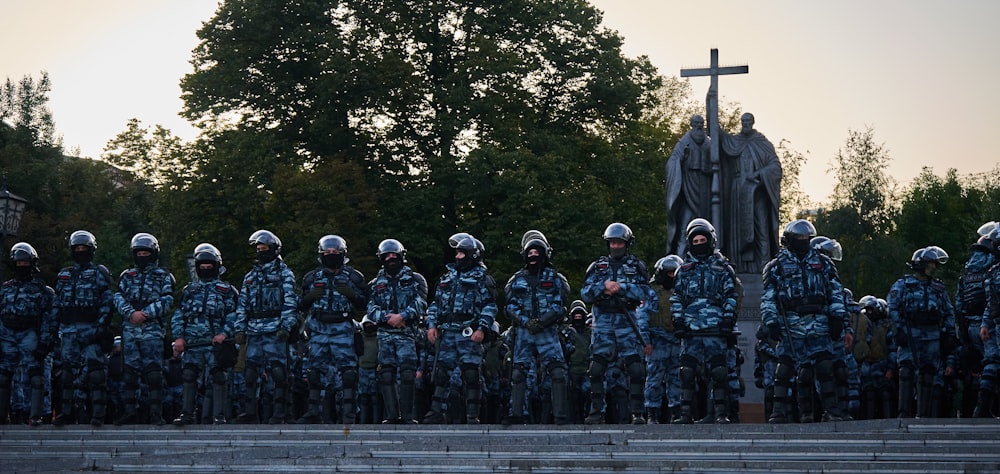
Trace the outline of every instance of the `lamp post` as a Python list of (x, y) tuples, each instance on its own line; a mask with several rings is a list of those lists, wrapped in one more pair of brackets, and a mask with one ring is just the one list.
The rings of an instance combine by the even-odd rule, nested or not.
[(6, 176), (3, 180), (2, 190), (0, 188), (0, 247), (5, 255), (8, 249), (5, 242), (7, 235), (16, 236), (20, 225), (22, 216), (28, 201), (25, 199), (10, 192), (7, 188), (6, 181)]

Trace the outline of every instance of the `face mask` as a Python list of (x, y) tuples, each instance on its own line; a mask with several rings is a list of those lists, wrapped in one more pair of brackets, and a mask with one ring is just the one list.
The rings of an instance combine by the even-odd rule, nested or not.
[(72, 252), (72, 258), (77, 264), (82, 265), (89, 263), (93, 257), (92, 253), (88, 250), (89, 251)]
[(690, 251), (692, 255), (699, 257), (704, 257), (710, 255), (712, 251), (711, 243), (706, 242), (701, 244), (694, 244), (690, 245)]
[(257, 259), (261, 264), (265, 264), (269, 263), (273, 261), (277, 258), (277, 252), (270, 250), (264, 251), (257, 251)]
[(15, 277), (20, 280), (27, 280), (31, 278), (33, 270), (32, 266), (15, 266)]
[(217, 278), (219, 275), (219, 271), (218, 267), (213, 267), (209, 269), (196, 268), (196, 271), (199, 278), (203, 280), (211, 280)]
[(809, 239), (790, 239), (789, 244), (789, 249), (799, 257), (804, 257), (808, 252), (810, 248), (809, 245)]
[(626, 246), (621, 248), (609, 248), (609, 254), (612, 258), (617, 259), (624, 257), (627, 252)]
[(656, 281), (665, 289), (669, 290), (674, 288), (675, 282), (675, 278), (667, 275), (662, 275), (657, 277)]
[(400, 258), (394, 258), (384, 262), (383, 266), (385, 270), (388, 274), (393, 275), (397, 274), (402, 268), (403, 264)]
[(526, 260), (528, 267), (535, 268), (539, 267), (543, 261), (543, 256), (539, 255), (528, 256)]
[(134, 256), (134, 260), (138, 268), (144, 268), (148, 266), (154, 262), (152, 255), (147, 256)]
[(472, 258), (466, 257), (461, 258), (455, 258), (455, 264), (456, 268), (463, 271), (472, 268), (474, 261)]
[(328, 268), (335, 269), (340, 268), (344, 264), (345, 258), (345, 254), (341, 253), (339, 254), (325, 254), (321, 255), (321, 261), (324, 266)]

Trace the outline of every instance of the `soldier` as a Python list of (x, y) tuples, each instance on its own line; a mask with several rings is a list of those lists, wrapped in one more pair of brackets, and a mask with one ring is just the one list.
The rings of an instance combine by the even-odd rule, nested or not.
[(484, 354), (483, 342), (487, 331), (491, 328), (497, 313), (495, 282), (482, 263), (483, 249), (481, 242), (467, 235), (455, 240), (455, 263), (449, 265), (440, 279), (434, 298), (427, 311), (427, 336), (430, 343), (437, 346), (432, 378), (435, 387), (430, 410), (424, 417), (424, 423), (445, 423), (444, 413), (451, 375), (456, 369), (460, 369), (465, 391), (467, 424), (479, 424), (481, 390), (480, 369)]
[(656, 263), (650, 285), (652, 295), (643, 303), (643, 309), (647, 311), (650, 329), (650, 342), (653, 347), (653, 351), (646, 361), (647, 378), (644, 393), (647, 424), (657, 424), (663, 416), (663, 403), (666, 399), (668, 410), (667, 419), (669, 420), (679, 415), (678, 408), (681, 402), (681, 387), (678, 373), (680, 369), (681, 340), (676, 336), (670, 306), (670, 300), (675, 284), (676, 272), (684, 262), (680, 256), (669, 255), (660, 259)]
[[(175, 338), (173, 348), (182, 354), (182, 376), (183, 384), (181, 413), (173, 422), (177, 427), (195, 423), (195, 405), (199, 382), (206, 388), (211, 384), (211, 396), (214, 425), (227, 424), (226, 411), (228, 382), (226, 371), (236, 363), (236, 347), (226, 338), (234, 332), (239, 291), (232, 285), (219, 279), (224, 270), (221, 253), (210, 243), (201, 243), (193, 251), (197, 279), (184, 287), (179, 306), (171, 319), (171, 333)], [(210, 380), (203, 380), (207, 368)]]
[[(328, 381), (334, 377), (333, 371), (339, 371), (342, 382), (341, 399), (341, 418), (346, 425), (355, 423), (357, 410), (356, 397), (359, 381), (357, 345), (364, 346), (355, 323), (364, 313), (368, 300), (368, 291), (362, 273), (349, 265), (347, 243), (342, 237), (335, 235), (325, 235), (319, 239), (318, 248), (320, 266), (306, 274), (301, 283), (302, 308), (306, 313), (306, 328), (310, 335), (308, 364), (309, 396), (309, 409), (296, 423), (319, 423), (321, 419), (320, 393), (324, 387), (324, 381)], [(333, 391), (328, 384), (327, 391)]]
[(781, 239), (782, 247), (777, 256), (766, 265), (763, 271), (763, 289), (761, 305), (762, 321), (771, 339), (781, 341), (777, 347), (779, 362), (776, 368), (774, 387), (775, 398), (769, 423), (787, 423), (790, 406), (787, 396), (794, 376), (796, 381), (801, 422), (812, 422), (811, 399), (815, 380), (819, 382), (820, 397), (824, 410), (823, 421), (840, 421), (845, 415), (837, 397), (834, 378), (833, 339), (839, 338), (846, 315), (842, 287), (834, 265), (831, 260), (812, 249), (810, 239), (816, 236), (815, 227), (808, 221), (800, 219), (785, 225)]
[(380, 351), (377, 334), (378, 330), (377, 325), (371, 321), (365, 316), (362, 320), (360, 329), (363, 342), (358, 353), (358, 367), (359, 379), (357, 391), (358, 405), (358, 417), (356, 421), (361, 424), (372, 424), (379, 420), (383, 420), (382, 414), (384, 411), (378, 402), (379, 387), (378, 382), (378, 356)]
[(589, 412), (588, 402), (590, 390), (588, 374), (590, 359), (590, 347), (592, 332), (591, 317), (586, 305), (582, 300), (575, 300), (570, 304), (569, 315), (570, 326), (574, 331), (573, 349), (568, 360), (569, 364), (569, 384), (568, 393), (571, 417), (572, 422), (576, 424), (582, 423)]
[[(509, 279), (505, 288), (507, 314), (516, 328), (514, 333), (511, 399), (511, 415), (503, 424), (524, 424), (524, 406), (528, 372), (536, 364), (551, 380), (551, 404), (555, 422), (560, 425), (568, 423), (566, 380), (567, 366), (559, 336), (559, 323), (564, 319), (566, 309), (564, 304), (569, 294), (569, 285), (566, 279), (550, 262), (551, 249), (543, 236), (528, 239), (524, 244), (520, 253), (526, 265)], [(545, 378), (541, 372), (535, 379), (539, 381)]]
[(119, 276), (118, 290), (114, 295), (115, 306), (122, 319), (123, 330), (124, 378), (125, 397), (123, 415), (114, 421), (115, 425), (132, 424), (138, 422), (136, 394), (140, 387), (140, 373), (149, 389), (149, 424), (163, 425), (162, 408), (164, 382), (163, 378), (164, 324), (173, 304), (174, 276), (167, 270), (158, 266), (159, 248), (157, 239), (149, 233), (137, 233), (132, 237), (130, 245), (135, 266), (125, 270)]
[[(764, 391), (764, 413), (765, 419), (770, 419), (773, 409), (773, 402), (775, 397), (774, 388), (774, 376), (777, 363), (777, 359), (776, 346), (778, 341), (771, 339), (766, 326), (760, 325), (756, 334), (757, 341), (754, 350), (754, 382), (756, 387)], [(781, 396), (786, 398), (789, 396), (787, 393)]]
[(376, 255), (382, 267), (369, 285), (370, 298), (367, 307), (367, 317), (378, 326), (379, 351), (378, 358), (380, 368), (378, 374), (379, 388), (384, 404), (384, 423), (416, 423), (415, 400), (415, 380), (418, 367), (417, 343), (418, 331), (426, 313), (428, 285), (423, 275), (412, 270), (406, 263), (406, 250), (399, 240), (386, 239), (379, 244)]
[[(912, 273), (901, 278), (893, 284), (887, 299), (890, 316), (893, 320), (897, 347), (897, 360), (899, 367), (899, 414), (900, 418), (917, 417), (939, 417), (941, 408), (940, 404), (944, 389), (944, 376), (951, 376), (955, 361), (943, 362), (942, 354), (950, 358), (956, 336), (954, 310), (943, 282), (933, 276), (941, 265), (945, 264), (949, 258), (944, 250), (935, 245), (915, 250), (908, 265)], [(916, 391), (917, 411), (913, 412), (914, 384), (918, 387)]]
[(958, 332), (958, 336), (970, 349), (974, 350), (980, 359), (984, 356), (983, 342), (979, 336), (982, 320), (985, 310), (987, 297), (985, 289), (985, 283), (988, 271), (997, 261), (993, 254), (993, 242), (989, 234), (981, 235), (971, 247), (971, 254), (964, 267), (958, 282), (958, 286), (955, 296), (956, 321)]
[(631, 228), (621, 223), (612, 223), (604, 230), (603, 237), (608, 247), (609, 255), (600, 257), (589, 266), (581, 293), (583, 301), (592, 304), (594, 318), (591, 349), (591, 364), (588, 372), (591, 384), (591, 410), (585, 422), (589, 424), (603, 424), (606, 405), (605, 396), (605, 374), (611, 363), (620, 358), (625, 367), (629, 382), (631, 421), (635, 424), (646, 424), (643, 414), (643, 392), (646, 376), (643, 355), (651, 355), (653, 347), (648, 343), (648, 323), (643, 312), (636, 312), (642, 301), (649, 295), (648, 274), (645, 264), (628, 251), (635, 241)]
[(687, 227), (688, 252), (684, 263), (677, 271), (675, 289), (670, 298), (670, 305), (675, 329), (682, 334), (682, 341), (680, 377), (682, 390), (681, 413), (676, 423), (685, 424), (693, 422), (692, 411), (697, 374), (701, 374), (711, 389), (715, 414), (714, 423), (729, 424), (729, 375), (727, 343), (735, 328), (735, 310), (739, 294), (734, 270), (716, 249), (717, 239), (714, 226), (705, 219), (698, 218), (691, 221)]
[(872, 295), (866, 295), (858, 302), (861, 309), (859, 320), (866, 322), (858, 325), (865, 327), (864, 333), (856, 333), (855, 345), (853, 353), (860, 365), (861, 388), (865, 419), (887, 418), (893, 416), (892, 403), (896, 397), (896, 390), (893, 382), (896, 371), (896, 351), (892, 319), (888, 317), (886, 302)]
[(245, 276), (239, 293), (235, 327), (237, 344), (246, 345), (246, 363), (244, 370), (246, 396), (244, 411), (237, 416), (237, 423), (258, 423), (258, 384), (263, 370), (274, 385), (272, 415), (268, 421), (273, 424), (285, 423), (288, 392), (288, 341), (297, 324), (298, 297), (295, 290), (295, 275), (280, 257), (281, 242), (275, 234), (266, 230), (257, 230), (249, 237), (249, 245), (256, 250), (256, 262)]
[(20, 241), (11, 248), (10, 257), (14, 264), (14, 276), (0, 287), (0, 354), (0, 424), (7, 424), (11, 403), (14, 374), (20, 369), (25, 370), (30, 388), (29, 424), (36, 428), (44, 423), (43, 410), (45, 387), (42, 364), (53, 346), (55, 339), (55, 314), (53, 308), (54, 291), (38, 275), (38, 254), (30, 244)]
[[(845, 418), (851, 419), (850, 410), (853, 389), (853, 400), (857, 403), (857, 386), (855, 382), (857, 373), (857, 364), (849, 350), (853, 347), (854, 335), (852, 321), (854, 315), (858, 313), (860, 309), (854, 300), (851, 290), (843, 288), (846, 319), (838, 323), (834, 322), (832, 328), (842, 328), (835, 334), (831, 331), (831, 337), (834, 342), (832, 346), (834, 365), (834, 378), (837, 397), (845, 411)], [(842, 260), (843, 255), (842, 246), (834, 239), (824, 236), (815, 236), (810, 241), (810, 246), (817, 252), (829, 258), (834, 265)]]
[[(1000, 264), (995, 264), (990, 268), (985, 279), (985, 290), (986, 304), (981, 320), (979, 332), (979, 339), (983, 344), (984, 353), (983, 362), (984, 367), (979, 382), (979, 391), (977, 403), (973, 413), (973, 417), (982, 418), (992, 417), (995, 403), (997, 386), (997, 378), (1000, 373), (1000, 332), (997, 325), (1000, 320)], [(989, 235), (993, 256), (1000, 257), (1000, 228), (995, 228)]]

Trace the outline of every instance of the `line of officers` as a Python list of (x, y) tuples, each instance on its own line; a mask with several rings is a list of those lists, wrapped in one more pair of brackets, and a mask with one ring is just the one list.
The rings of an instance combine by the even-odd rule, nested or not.
[[(112, 311), (121, 315), (124, 365), (124, 408), (115, 425), (138, 423), (140, 386), (147, 395), (148, 422), (161, 425), (164, 382), (163, 346), (168, 326), (182, 363), (182, 404), (174, 425), (196, 423), (196, 400), (202, 392), (215, 424), (227, 424), (228, 377), (237, 358), (244, 362), (245, 403), (233, 422), (260, 423), (261, 398), (269, 399), (268, 423), (317, 423), (325, 421), (323, 401), (334, 391), (340, 422), (356, 423), (364, 334), (375, 332), (378, 341), (376, 379), (384, 423), (429, 423), (480, 422), (483, 400), (496, 399), (498, 382), (505, 402), (503, 423), (552, 422), (558, 424), (620, 422), (738, 422), (740, 389), (736, 317), (742, 293), (742, 283), (719, 250), (713, 225), (700, 217), (687, 225), (685, 258), (671, 255), (657, 261), (651, 278), (644, 263), (629, 251), (636, 239), (627, 225), (614, 222), (603, 231), (608, 253), (589, 265), (579, 299), (570, 303), (570, 285), (552, 263), (552, 249), (542, 232), (528, 231), (521, 240), (522, 268), (507, 280), (502, 303), (483, 259), (483, 242), (464, 232), (448, 238), (456, 256), (437, 281), (431, 300), (426, 279), (406, 266), (406, 249), (398, 240), (386, 239), (378, 245), (379, 272), (370, 282), (348, 264), (346, 240), (334, 234), (318, 239), (318, 266), (298, 281), (281, 257), (281, 241), (271, 231), (259, 230), (248, 238), (257, 258), (238, 288), (222, 280), (222, 255), (211, 243), (199, 244), (193, 252), (198, 279), (185, 286), (175, 302), (174, 277), (158, 264), (159, 243), (150, 233), (135, 234), (131, 243), (135, 266), (121, 272), (116, 286), (107, 268), (94, 262), (97, 239), (84, 229), (71, 234), (68, 245), (75, 264), (58, 272), (53, 290), (37, 277), (37, 252), (23, 241), (11, 247), (15, 275), (0, 292), (0, 420), (8, 421), (14, 372), (24, 367), (30, 383), (30, 425), (64, 424), (74, 419), (74, 390), (87, 393), (91, 426), (102, 426), (108, 405), (106, 355), (115, 335), (111, 325)], [(964, 340), (982, 342), (984, 357), (976, 416), (989, 416), (1000, 355), (994, 328), (998, 269), (962, 280), (958, 297), (965, 316), (959, 332), (944, 285), (932, 275), (948, 254), (934, 246), (918, 249), (909, 264), (913, 272), (895, 283), (884, 305), (875, 298), (862, 298), (859, 312), (870, 321), (863, 333), (834, 267), (841, 250), (833, 239), (819, 238), (810, 222), (796, 219), (783, 229), (780, 254), (764, 268), (758, 357), (769, 400), (768, 422), (812, 421), (814, 412), (824, 421), (848, 420), (850, 361), (856, 341), (874, 353), (885, 352), (885, 365), (869, 369), (889, 380), (898, 371), (898, 409), (901, 416), (935, 416), (934, 402)], [(42, 414), (46, 385), (41, 362), (57, 349), (59, 403), (52, 414)], [(299, 375), (307, 380), (307, 410), (292, 415), (290, 386)], [(995, 226), (977, 244), (992, 263), (1000, 245)], [(307, 340), (302, 374), (294, 373), (289, 361), (299, 338)], [(489, 369), (490, 350), (500, 347), (509, 379)], [(417, 417), (417, 382), (428, 387), (427, 413)], [(495, 319), (502, 307), (513, 326), (501, 333)], [(966, 304), (968, 290), (982, 297), (982, 313)], [(541, 392), (548, 415), (542, 418), (533, 408)], [(873, 400), (887, 398), (880, 388), (870, 391)], [(456, 411), (454, 391), (465, 405)], [(978, 280), (982, 290), (967, 289)], [(821, 410), (813, 409), (817, 392)]]

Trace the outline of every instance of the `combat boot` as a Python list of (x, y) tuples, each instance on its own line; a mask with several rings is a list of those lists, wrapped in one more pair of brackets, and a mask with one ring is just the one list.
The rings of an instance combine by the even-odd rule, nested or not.
[(631, 416), (631, 424), (636, 425), (643, 424), (647, 424), (647, 420), (646, 419), (643, 415), (642, 413), (633, 413)]
[(443, 413), (433, 410), (426, 412), (423, 418), (422, 424), (446, 424), (446, 419)]
[(194, 424), (196, 420), (193, 414), (185, 411), (180, 413), (178, 417), (171, 422), (176, 426), (184, 426)]
[(656, 407), (649, 407), (646, 414), (647, 424), (659, 424), (660, 412), (660, 408)]
[(979, 389), (979, 396), (972, 417), (975, 418), (992, 418), (991, 411), (994, 395), (992, 390), (986, 389)]

